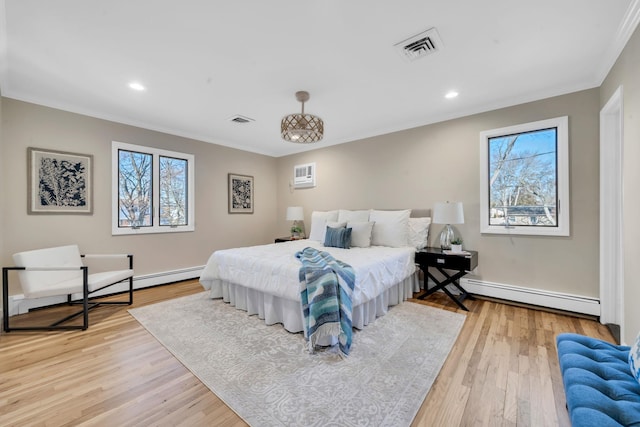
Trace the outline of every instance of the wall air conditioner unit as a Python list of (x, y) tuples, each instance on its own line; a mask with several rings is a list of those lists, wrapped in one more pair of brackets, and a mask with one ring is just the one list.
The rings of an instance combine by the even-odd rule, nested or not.
[(307, 163), (309, 164), (298, 165), (294, 166), (294, 188), (307, 188), (316, 186), (316, 163)]

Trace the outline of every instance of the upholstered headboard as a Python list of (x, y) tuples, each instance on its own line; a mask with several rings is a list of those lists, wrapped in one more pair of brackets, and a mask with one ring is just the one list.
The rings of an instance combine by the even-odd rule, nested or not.
[[(431, 209), (426, 209), (420, 208), (418, 209), (411, 209), (411, 212), (410, 217), (415, 218), (427, 217), (431, 217)], [(378, 209), (381, 210), (387, 210), (391, 211), (400, 210), (404, 210), (408, 208), (402, 208), (400, 209)], [(362, 209), (352, 209), (355, 210), (368, 210), (371, 208), (364, 208)], [(375, 209), (377, 208), (373, 208), (371, 209)]]
[(410, 217), (416, 218), (425, 217), (431, 217), (431, 209), (413, 209), (412, 208)]

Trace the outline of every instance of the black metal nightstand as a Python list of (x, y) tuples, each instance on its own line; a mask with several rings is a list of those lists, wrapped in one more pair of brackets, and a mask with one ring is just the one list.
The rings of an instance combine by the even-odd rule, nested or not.
[[(467, 251), (470, 255), (465, 255), (445, 254), (442, 249), (429, 247), (416, 252), (415, 257), (415, 261), (419, 266), (425, 275), (425, 289), (429, 277), (436, 285), (426, 291), (417, 298), (424, 299), (439, 290), (443, 290), (462, 310), (469, 311), (462, 302), (467, 298), (472, 299), (476, 299), (459, 285), (459, 279), (477, 267), (478, 263), (478, 252), (474, 251)], [(436, 269), (446, 278), (443, 280), (439, 280), (429, 272), (429, 266)], [(453, 285), (462, 293), (458, 296), (451, 293), (446, 287), (449, 284)], [(451, 275), (446, 270), (452, 270), (457, 273)]]

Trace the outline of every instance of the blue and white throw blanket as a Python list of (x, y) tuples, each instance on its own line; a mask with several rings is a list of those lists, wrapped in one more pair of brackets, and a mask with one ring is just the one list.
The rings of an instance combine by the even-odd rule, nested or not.
[(335, 259), (329, 253), (308, 247), (295, 254), (302, 263), (299, 274), (304, 325), (310, 351), (313, 352), (316, 344), (320, 338), (328, 336), (337, 336), (341, 355), (348, 356), (352, 340), (352, 297), (355, 281), (355, 274), (353, 268), (347, 264)]

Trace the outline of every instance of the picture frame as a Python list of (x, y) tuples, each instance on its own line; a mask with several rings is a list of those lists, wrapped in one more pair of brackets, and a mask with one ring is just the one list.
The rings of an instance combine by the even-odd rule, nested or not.
[(228, 176), (228, 214), (252, 214), (254, 211), (254, 177), (252, 176), (229, 173)]
[(28, 214), (84, 214), (91, 215), (93, 211), (93, 155), (28, 147), (27, 151), (28, 169), (28, 204), (27, 208)]

